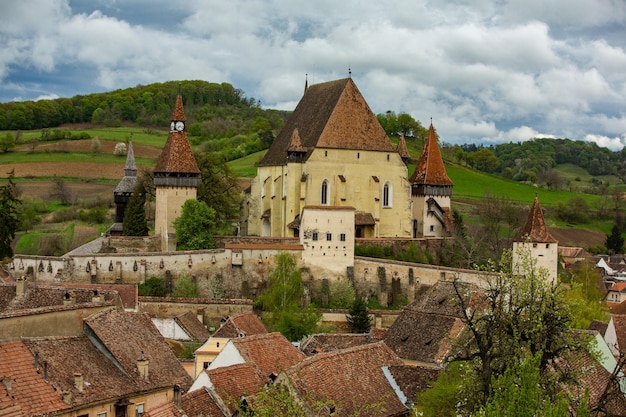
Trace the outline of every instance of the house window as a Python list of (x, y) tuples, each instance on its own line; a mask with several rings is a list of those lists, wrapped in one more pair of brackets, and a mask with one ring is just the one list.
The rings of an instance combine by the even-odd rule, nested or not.
[(434, 225), (430, 225), (430, 231), (433, 232), (434, 232)]
[(327, 241), (331, 241), (332, 239), (332, 233), (327, 233), (326, 236)]
[(319, 240), (318, 239), (318, 234), (317, 232), (313, 232), (312, 236), (312, 240), (315, 241)]
[(547, 244), (546, 245), (546, 249), (549, 249), (550, 245), (549, 243)]
[(329, 205), (329, 187), (329, 181), (325, 179), (322, 183), (321, 190), (321, 205)]
[(144, 403), (140, 403), (136, 405), (136, 417), (142, 417), (144, 413)]
[(383, 187), (383, 207), (388, 207), (388, 208), (392, 207), (392, 186), (390, 182), (385, 182), (384, 186)]
[(211, 362), (207, 361), (205, 362), (203, 362), (203, 369), (208, 369), (209, 366)]
[[(345, 242), (346, 240), (346, 235), (345, 233), (341, 233), (340, 236), (340, 241)], [(345, 247), (344, 248), (345, 250)]]
[(107, 416), (107, 412), (105, 411), (106, 412), (101, 412), (97, 413), (96, 417), (97, 416), (98, 417), (105, 417)]

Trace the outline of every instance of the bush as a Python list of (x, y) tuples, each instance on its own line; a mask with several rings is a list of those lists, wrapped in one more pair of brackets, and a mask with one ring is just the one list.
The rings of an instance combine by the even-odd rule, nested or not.
[(150, 296), (163, 297), (167, 295), (165, 280), (162, 278), (155, 277), (151, 277), (144, 282), (138, 285), (138, 294), (141, 296)]
[(114, 151), (114, 155), (119, 156), (125, 156), (127, 151), (127, 148), (125, 143), (121, 142), (115, 145)]
[(194, 278), (188, 275), (183, 274), (176, 280), (172, 294), (173, 297), (188, 298), (197, 298), (201, 295), (197, 284)]
[(354, 302), (355, 296), (355, 291), (353, 286), (351, 282), (346, 279), (334, 281), (330, 284), (330, 308), (350, 308)]

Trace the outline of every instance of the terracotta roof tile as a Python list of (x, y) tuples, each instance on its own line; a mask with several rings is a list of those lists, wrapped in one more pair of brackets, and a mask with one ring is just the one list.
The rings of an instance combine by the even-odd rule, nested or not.
[(427, 367), (401, 365), (403, 366), (394, 365), (389, 367), (389, 370), (397, 384), (410, 402), (414, 403), (418, 393), (422, 392), (432, 387), (433, 384), (438, 378), (443, 369), (425, 368)]
[(167, 402), (163, 404), (156, 407), (152, 408), (142, 415), (145, 417), (182, 417), (186, 415), (183, 411), (178, 408), (173, 402)]
[(277, 374), (281, 371), (286, 369), (303, 360), (306, 356), (292, 344), (280, 333), (265, 333), (231, 340), (247, 364), (251, 365), (259, 371), (262, 376), (267, 377), (272, 374)]
[(181, 407), (186, 415), (189, 417), (222, 417), (224, 414), (214, 399), (206, 388), (202, 388), (182, 395)]
[(413, 184), (441, 186), (453, 186), (453, 183), (447, 175), (439, 147), (434, 127), (431, 123), (427, 140), (425, 141), (424, 146), (419, 158), (414, 172), (409, 181)]
[(194, 339), (203, 343), (210, 337), (210, 333), (207, 329), (198, 319), (197, 315), (193, 311), (189, 311), (176, 317), (176, 320), (187, 333)]
[(293, 130), (293, 131), (291, 139), (289, 146), (287, 150), (290, 152), (306, 152), (306, 150), (302, 145), (302, 143), (299, 134), (298, 130), (297, 128)]
[(177, 96), (174, 110), (172, 114), (171, 120), (174, 121), (186, 121), (186, 116), (185, 118), (183, 103), (182, 97), (179, 93)]
[(149, 359), (149, 377), (147, 381), (141, 380), (145, 388), (169, 387), (179, 384), (183, 390), (187, 390), (191, 385), (191, 379), (179, 362), (163, 337), (146, 314), (140, 313), (130, 313), (117, 309), (111, 309), (90, 316), (84, 320), (85, 324), (98, 337), (125, 370), (135, 370), (137, 360), (142, 357)]
[(346, 333), (344, 334), (316, 334), (312, 335), (301, 345), (300, 349), (305, 355), (309, 356), (322, 353), (332, 352), (348, 348), (376, 342), (372, 337), (370, 333), (362, 334), (354, 334)]
[(255, 394), (268, 382), (270, 382), (269, 375), (264, 377), (252, 366), (248, 364), (239, 364), (226, 367), (211, 369), (205, 371), (209, 378), (213, 386), (215, 392), (227, 406), (232, 413), (235, 409), (236, 405), (241, 397)]
[(544, 216), (537, 197), (535, 197), (534, 201), (529, 214), (526, 224), (523, 229), (519, 232), (514, 241), (519, 242), (523, 242), (528, 238), (530, 242), (547, 243), (557, 243), (557, 241), (549, 232), (545, 223)]
[(626, 314), (611, 314), (616, 334), (618, 348), (621, 350), (626, 350)]
[(50, 384), (44, 381), (41, 369), (37, 370), (34, 365), (34, 357), (24, 344), (19, 340), (0, 342), (0, 415), (5, 416), (27, 417), (44, 414), (50, 414), (70, 407), (62, 401), (60, 393)]
[(258, 317), (253, 313), (248, 312), (228, 317), (224, 323), (213, 335), (213, 337), (235, 338), (243, 336), (249, 336), (268, 333), (267, 329)]
[(275, 165), (284, 165), (287, 161), (287, 153), (295, 131), (297, 128), (302, 147), (307, 150), (307, 158), (316, 147), (327, 148), (396, 152), (393, 145), (351, 78), (338, 80), (314, 85), (307, 88), (304, 95), (294, 111), (258, 166)]
[[(154, 173), (176, 173), (199, 174), (200, 172), (189, 142), (187, 136), (186, 130), (179, 131), (175, 130), (169, 132), (168, 138), (155, 167)], [(176, 102), (176, 106), (172, 115), (172, 121), (186, 121), (183, 108), (182, 97), (178, 94)]]
[[(365, 415), (388, 416), (408, 415), (408, 408), (401, 402), (382, 369), (383, 366), (400, 366), (404, 363), (382, 342), (378, 342), (331, 353), (323, 353), (310, 357), (287, 370), (279, 376), (277, 383), (287, 378), (301, 401), (307, 402), (310, 406), (317, 401), (332, 402), (337, 408), (337, 416), (343, 416), (354, 415), (365, 410)], [(367, 410), (367, 406), (379, 406), (373, 415), (371, 409)]]
[(396, 150), (400, 156), (403, 160), (407, 160), (410, 159), (410, 154), (409, 154), (404, 135), (400, 135), (400, 137), (398, 141), (398, 146), (397, 144)]

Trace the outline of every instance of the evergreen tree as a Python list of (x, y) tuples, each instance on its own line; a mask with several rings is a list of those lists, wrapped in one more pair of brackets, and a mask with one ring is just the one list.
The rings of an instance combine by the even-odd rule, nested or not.
[(349, 314), (346, 316), (351, 333), (368, 333), (371, 328), (371, 321), (368, 310), (367, 305), (364, 299), (360, 297), (355, 297), (354, 301), (349, 311)]
[(14, 171), (10, 171), (8, 179), (8, 183), (0, 188), (0, 261), (13, 256), (13, 250), (11, 244), (16, 232), (20, 229), (20, 223), (19, 206), (22, 202), (18, 197), (17, 189), (13, 181), (14, 177)]
[(126, 208), (123, 223), (123, 236), (147, 236), (149, 231), (146, 220), (144, 205), (145, 201), (145, 190), (141, 183), (135, 188), (135, 189)]
[(615, 254), (622, 253), (625, 239), (623, 237), (620, 228), (616, 225), (612, 226), (611, 235), (606, 235), (605, 245), (610, 254)]

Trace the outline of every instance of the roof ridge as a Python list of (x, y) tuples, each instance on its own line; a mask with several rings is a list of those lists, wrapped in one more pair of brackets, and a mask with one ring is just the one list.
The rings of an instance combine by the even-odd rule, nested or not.
[(432, 122), (429, 128), (429, 133), (419, 158), (414, 172), (410, 179), (411, 184), (418, 184), (440, 186), (454, 186), (453, 182), (448, 177), (439, 147), (436, 133)]

